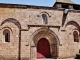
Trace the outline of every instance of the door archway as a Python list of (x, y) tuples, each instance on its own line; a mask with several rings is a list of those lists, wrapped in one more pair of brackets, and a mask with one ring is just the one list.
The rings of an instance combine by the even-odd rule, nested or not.
[[(41, 47), (41, 45), (39, 46), (39, 44), (43, 44), (42, 41), (44, 39), (45, 43), (48, 44), (47, 48), (49, 48), (46, 51), (49, 51), (48, 53), (46, 53), (47, 56), (45, 56), (45, 54), (43, 54), (44, 57), (43, 58), (58, 58), (59, 46), (60, 45), (60, 42), (57, 36), (52, 30), (45, 28), (38, 29), (38, 30), (33, 33), (32, 37), (30, 37), (31, 38), (31, 41), (30, 42), (31, 45), (30, 46), (31, 46), (31, 48), (30, 51), (31, 53), (30, 53), (30, 56), (31, 58), (38, 58), (38, 57), (41, 58), (41, 57), (37, 56), (37, 53), (39, 48), (42, 49), (43, 47)], [(41, 54), (43, 51), (41, 51)], [(47, 56), (49, 56), (47, 57)]]
[(42, 38), (38, 41), (37, 46), (37, 58), (50, 58), (51, 57), (50, 50), (50, 45), (47, 39), (43, 38)]

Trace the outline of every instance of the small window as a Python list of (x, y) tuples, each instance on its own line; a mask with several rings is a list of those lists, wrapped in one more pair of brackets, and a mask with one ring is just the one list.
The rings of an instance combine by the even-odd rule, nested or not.
[(47, 24), (47, 18), (46, 14), (43, 14), (42, 17), (44, 25), (45, 24)]
[(5, 42), (10, 42), (10, 31), (6, 29), (6, 30), (3, 31), (4, 38)]
[(74, 42), (79, 42), (78, 36), (78, 32), (76, 31), (73, 32)]

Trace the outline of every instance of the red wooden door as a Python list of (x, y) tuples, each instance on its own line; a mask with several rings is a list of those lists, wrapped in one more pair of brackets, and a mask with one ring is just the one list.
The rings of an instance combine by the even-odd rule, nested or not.
[(37, 46), (37, 58), (50, 58), (50, 45), (47, 39), (43, 38), (42, 38), (38, 41)]

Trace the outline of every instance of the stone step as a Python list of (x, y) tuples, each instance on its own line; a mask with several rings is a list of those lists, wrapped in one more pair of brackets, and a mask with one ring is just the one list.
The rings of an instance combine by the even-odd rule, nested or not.
[(72, 58), (69, 58), (65, 59), (28, 59), (31, 60), (79, 60), (77, 59)]
[(38, 60), (78, 60), (76, 59), (35, 59)]

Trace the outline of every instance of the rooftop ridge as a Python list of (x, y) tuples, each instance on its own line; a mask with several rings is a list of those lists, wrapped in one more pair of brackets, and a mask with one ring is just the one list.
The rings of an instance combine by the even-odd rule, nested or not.
[(76, 4), (71, 0), (56, 0), (56, 2), (61, 2), (65, 3)]

